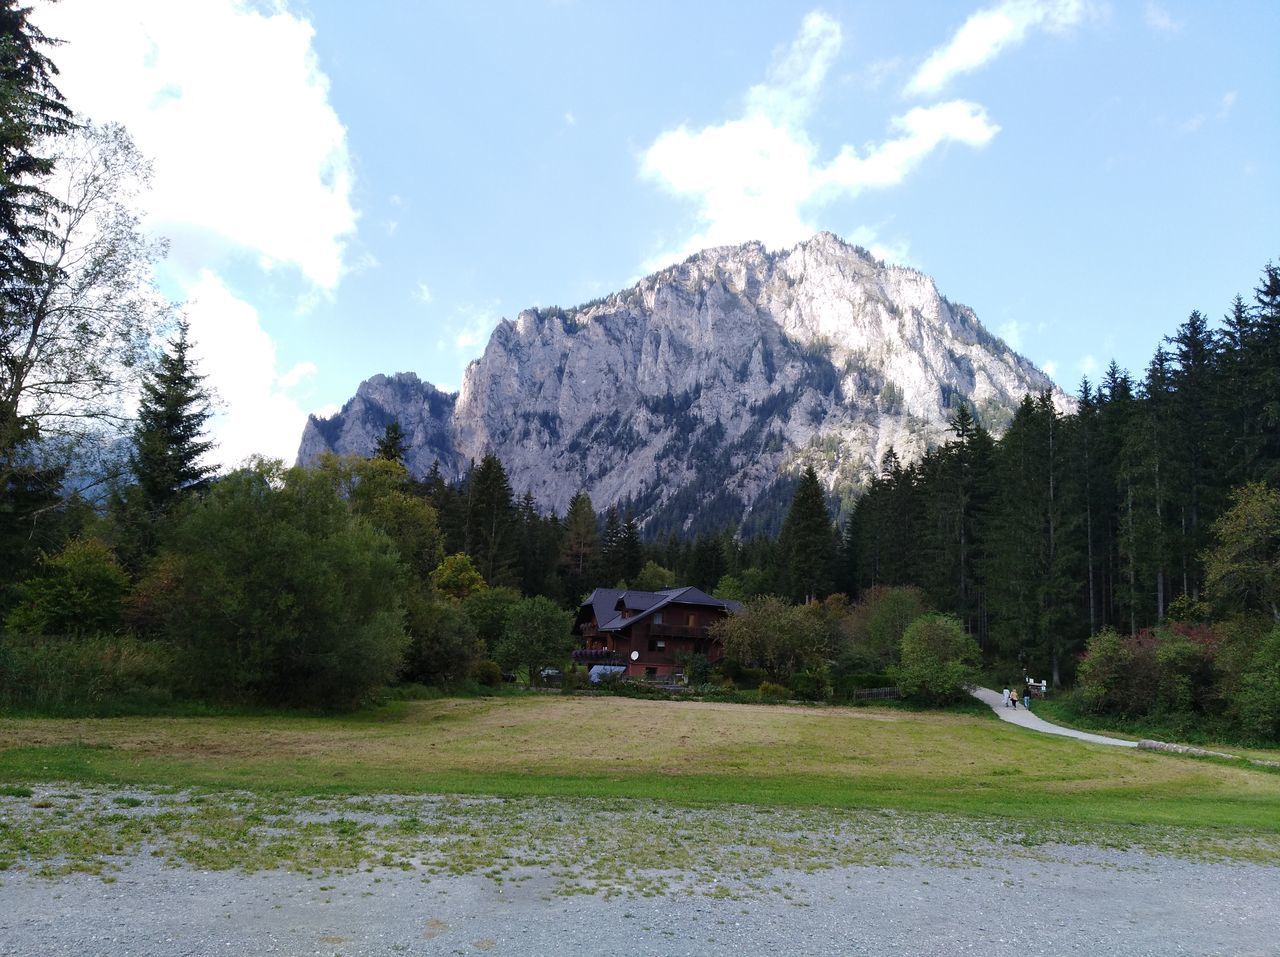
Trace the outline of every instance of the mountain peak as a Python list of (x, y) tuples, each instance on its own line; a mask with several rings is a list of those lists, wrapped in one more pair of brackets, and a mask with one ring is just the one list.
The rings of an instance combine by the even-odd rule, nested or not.
[[(304, 463), (325, 449), (367, 455), (393, 416), (411, 436), (410, 469), (422, 475), (437, 461), (445, 475), (459, 477), (468, 462), (492, 450), (502, 459), (516, 493), (531, 491), (541, 507), (563, 512), (572, 496), (585, 487), (598, 510), (613, 505), (634, 509), (650, 532), (755, 521), (789, 490), (790, 477), (810, 463), (833, 493), (853, 494), (873, 476), (890, 446), (906, 461), (945, 439), (948, 419), (964, 404), (993, 431), (1001, 431), (1024, 394), (1055, 388), (1045, 375), (984, 329), (971, 310), (948, 303), (925, 274), (885, 263), (826, 231), (788, 249), (771, 252), (758, 242), (708, 249), (646, 277), (630, 288), (572, 309), (528, 309), (497, 325), (481, 358), (468, 366), (456, 398), (408, 374), (368, 379), (337, 417), (309, 422), (298, 457)], [(1054, 390), (1061, 408), (1071, 400)]]

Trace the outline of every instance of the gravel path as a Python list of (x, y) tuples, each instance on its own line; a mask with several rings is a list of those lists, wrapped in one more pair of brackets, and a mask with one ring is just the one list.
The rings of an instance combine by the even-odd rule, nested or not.
[(779, 873), (773, 889), (745, 898), (716, 899), (685, 894), (555, 897), (545, 879), (502, 888), (480, 877), (432, 877), (391, 869), (325, 878), (278, 872), (245, 875), (171, 868), (143, 855), (129, 864), (111, 884), (82, 873), (51, 881), (28, 874), (7, 875), (0, 887), (0, 955), (76, 956), (274, 954), (303, 955), (485, 954), (542, 955), (794, 954), (798, 955), (1099, 954), (1116, 957), (1140, 955), (1274, 955), (1280, 935), (1280, 868), (1249, 864), (1211, 864), (1101, 848), (1069, 848), (1052, 862), (1011, 855), (947, 868), (907, 860), (888, 866), (855, 866), (813, 873)]
[(1137, 747), (1137, 742), (1077, 730), (1056, 725), (1045, 720), (1020, 705), (1017, 709), (1003, 706), (1002, 694), (991, 689), (978, 687), (972, 691), (973, 696), (989, 705), (1001, 719), (1039, 732), (1073, 738), (1092, 743), (1131, 748)]

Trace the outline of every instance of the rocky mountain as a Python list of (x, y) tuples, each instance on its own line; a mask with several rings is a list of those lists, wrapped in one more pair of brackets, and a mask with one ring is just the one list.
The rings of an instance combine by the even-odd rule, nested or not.
[(616, 504), (634, 508), (650, 532), (753, 520), (753, 510), (787, 495), (795, 475), (810, 462), (833, 494), (852, 496), (876, 471), (890, 446), (906, 461), (947, 438), (946, 421), (966, 403), (986, 426), (999, 433), (1024, 395), (1050, 388), (1063, 411), (1072, 403), (1042, 372), (985, 329), (971, 309), (944, 299), (928, 275), (885, 263), (825, 232), (788, 250), (771, 253), (758, 243), (706, 250), (614, 294), (573, 309), (529, 309), (496, 327), (481, 358), (469, 364), (458, 394), (445, 394), (410, 373), (371, 377), (335, 417), (308, 420), (298, 458), (303, 464), (325, 451), (368, 455), (388, 422), (397, 418), (411, 439), (408, 467), (421, 476), (437, 461), (446, 477), (457, 478), (489, 449), (501, 457), (517, 495), (530, 490), (541, 507), (563, 513), (572, 495), (585, 487), (598, 510)]

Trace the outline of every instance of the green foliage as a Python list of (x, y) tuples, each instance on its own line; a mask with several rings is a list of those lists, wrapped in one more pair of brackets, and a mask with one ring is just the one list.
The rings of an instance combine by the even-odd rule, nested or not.
[(1269, 740), (1280, 740), (1280, 627), (1276, 627), (1261, 641), (1242, 679), (1239, 696), (1235, 703), (1235, 709), (1243, 726), (1249, 731)]
[(331, 485), (336, 495), (345, 500), (354, 513), (388, 536), (394, 544), (414, 586), (422, 586), (443, 559), (443, 543), (435, 509), (424, 499), (411, 491), (411, 480), (405, 468), (398, 462), (381, 458), (367, 459), (356, 456), (336, 456), (326, 453), (310, 468)]
[(1261, 611), (1280, 623), (1280, 491), (1260, 483), (1253, 483), (1235, 490), (1229, 508), (1212, 527), (1216, 543), (1206, 556), (1206, 587), (1220, 608), (1242, 611)]
[(487, 649), (493, 650), (502, 638), (507, 619), (512, 610), (521, 600), (521, 594), (515, 589), (501, 586), (479, 590), (469, 595), (462, 601), (462, 610)]
[(214, 469), (202, 460), (213, 444), (204, 437), (205, 426), (211, 413), (208, 394), (190, 356), (189, 326), (186, 321), (179, 321), (176, 335), (161, 354), (152, 370), (143, 380), (137, 420), (132, 436), (133, 448), (129, 463), (138, 482), (143, 505), (149, 513), (161, 512), (169, 508), (183, 491), (203, 486)]
[(114, 631), (120, 627), (123, 599), (130, 583), (108, 546), (95, 539), (83, 538), (71, 542), (57, 556), (42, 558), (37, 575), (18, 587), (19, 603), (6, 620), (7, 631), (16, 635), (68, 635), (79, 636)]
[(812, 668), (793, 674), (788, 684), (790, 690), (795, 697), (805, 700), (819, 702), (832, 700), (833, 694), (833, 687), (831, 674), (829, 668), (823, 663)]
[(895, 682), (904, 696), (922, 699), (935, 704), (961, 699), (976, 682), (976, 668), (980, 655), (976, 642), (964, 632), (958, 620), (950, 616), (930, 614), (916, 619), (907, 629), (902, 639), (900, 665), (892, 671)]
[(478, 685), (491, 688), (501, 686), (503, 680), (501, 666), (495, 661), (488, 659), (484, 659), (476, 662), (472, 671), (472, 678)]
[(391, 462), (402, 463), (407, 449), (407, 438), (398, 420), (392, 420), (385, 427), (383, 436), (377, 440), (373, 457)]
[(748, 601), (741, 611), (712, 625), (712, 633), (722, 642), (726, 658), (764, 668), (772, 679), (785, 683), (797, 671), (816, 666), (825, 661), (830, 651), (829, 639), (820, 617), (812, 611), (791, 605), (773, 595)]
[(465, 553), (456, 553), (445, 558), (430, 574), (431, 585), (437, 592), (446, 597), (460, 602), (481, 591), (487, 587), (483, 578)]
[(0, 707), (7, 709), (36, 709), (47, 712), (96, 710), (125, 711), (166, 703), (172, 699), (173, 672), (178, 650), (168, 643), (140, 640), (131, 636), (88, 634), (72, 637), (38, 638), (10, 635), (0, 640)]
[(409, 642), (403, 675), (405, 679), (433, 687), (449, 688), (457, 685), (468, 678), (482, 651), (474, 626), (468, 616), (454, 602), (431, 598), (420, 593), (410, 593), (407, 602), (406, 628), (409, 634)]
[(902, 639), (911, 623), (927, 612), (928, 606), (922, 590), (911, 586), (877, 586), (867, 592), (840, 622), (842, 670), (882, 670), (898, 662)]
[(747, 597), (742, 581), (736, 577), (726, 574), (720, 578), (712, 592), (713, 596), (722, 600), (730, 600), (745, 601)]
[(494, 657), (503, 667), (512, 670), (522, 667), (527, 668), (530, 684), (541, 684), (540, 672), (547, 668), (559, 667), (568, 656), (575, 643), (570, 631), (573, 617), (545, 597), (537, 596), (522, 600), (512, 608), (504, 628), (503, 637), (494, 651)]
[(1130, 698), (1135, 655), (1131, 647), (1114, 628), (1107, 628), (1088, 639), (1085, 652), (1077, 671), (1076, 687), (1082, 706), (1092, 713), (1117, 712), (1125, 710)]
[(654, 592), (675, 587), (675, 576), (673, 572), (652, 560), (648, 560), (634, 579), (628, 583), (630, 587), (636, 590)]
[(787, 686), (767, 681), (760, 683), (757, 693), (759, 700), (765, 702), (771, 702), (775, 703), (788, 700), (790, 696), (790, 691)]
[(831, 519), (827, 509), (824, 491), (812, 466), (806, 466), (798, 485), (779, 540), (779, 545), (784, 557), (783, 566), (788, 594), (795, 600), (808, 600), (828, 594), (832, 586), (835, 553)]
[(164, 572), (150, 579), (148, 602), (162, 634), (178, 648), (186, 687), (201, 697), (328, 708), (351, 707), (399, 673), (406, 641), (400, 597), (403, 575), (390, 539), (353, 515), (324, 476), (301, 468), (283, 472), (277, 464), (261, 462), (221, 479), (205, 497), (188, 505), (168, 536), (156, 567)]

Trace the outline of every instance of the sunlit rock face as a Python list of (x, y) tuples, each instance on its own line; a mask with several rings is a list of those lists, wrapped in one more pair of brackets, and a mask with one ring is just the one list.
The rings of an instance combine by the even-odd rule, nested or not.
[(851, 496), (875, 473), (890, 447), (906, 462), (947, 438), (947, 423), (963, 403), (988, 427), (999, 434), (1025, 394), (1050, 390), (1064, 412), (1072, 402), (1038, 369), (984, 329), (972, 310), (942, 298), (928, 275), (887, 264), (825, 232), (789, 250), (771, 253), (758, 243), (710, 249), (644, 279), (634, 287), (573, 309), (529, 309), (497, 325), (481, 358), (469, 364), (457, 396), (443, 393), (411, 374), (372, 377), (335, 417), (309, 420), (298, 456), (304, 464), (325, 450), (368, 455), (389, 421), (397, 418), (410, 439), (409, 469), (422, 476), (438, 461), (445, 477), (457, 478), (489, 449), (501, 457), (517, 495), (530, 490), (542, 510), (563, 513), (572, 495), (586, 488), (598, 510), (616, 504), (633, 510), (651, 531), (744, 523), (783, 494), (796, 472), (811, 463), (832, 493)]

